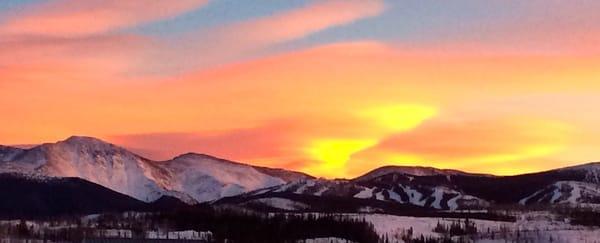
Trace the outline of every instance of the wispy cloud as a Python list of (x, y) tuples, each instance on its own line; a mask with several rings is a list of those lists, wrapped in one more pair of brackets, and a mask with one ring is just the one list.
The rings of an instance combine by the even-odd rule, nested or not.
[[(406, 132), (394, 134), (383, 139), (375, 146), (353, 154), (348, 167), (352, 174), (358, 174), (364, 171), (364, 164), (372, 166), (394, 163), (405, 165), (417, 165), (422, 163), (445, 168), (451, 167), (464, 169), (472, 171), (490, 171), (491, 166), (498, 164), (516, 163), (556, 155), (568, 146), (574, 131), (568, 124), (552, 120), (524, 116), (510, 117), (481, 118), (471, 117), (450, 118), (446, 116), (428, 122), (413, 130)], [(494, 167), (495, 173), (515, 173), (525, 168), (521, 165), (513, 170), (505, 167), (502, 171)], [(537, 169), (542, 169), (544, 165), (536, 164)]]
[(120, 1), (114, 0), (104, 1), (96, 0), (88, 1), (57, 0), (48, 2), (28, 5), (20, 11), (9, 13), (0, 19), (0, 47), (6, 55), (0, 59), (0, 66), (13, 68), (12, 73), (18, 76), (15, 70), (33, 70), (36, 74), (48, 69), (42, 67), (47, 59), (56, 68), (63, 67), (74, 72), (87, 72), (92, 77), (97, 77), (96, 70), (119, 75), (125, 73), (140, 77), (146, 74), (158, 74), (163, 77), (183, 72), (196, 70), (243, 59), (253, 52), (277, 43), (293, 40), (333, 27), (351, 23), (360, 19), (377, 15), (383, 11), (385, 7), (382, 1), (343, 1), (339, 0), (310, 2), (301, 7), (268, 15), (172, 36), (147, 36), (121, 31), (133, 26), (163, 20), (206, 5), (207, 0), (157, 1)]
[(0, 33), (16, 35), (40, 35), (62, 37), (74, 37), (97, 34), (171, 17), (201, 6), (208, 0), (180, 0), (176, 1), (162, 0), (146, 0), (132, 1), (110, 0), (91, 0), (87, 1), (69, 0), (55, 0), (39, 4), (32, 5), (19, 12), (14, 13), (5, 18), (0, 25)]
[[(189, 33), (184, 37), (173, 40), (167, 41), (166, 45), (177, 47), (167, 52), (155, 50), (150, 58), (159, 62), (151, 66), (160, 69), (184, 71), (189, 71), (195, 68), (204, 68), (233, 61), (238, 61), (251, 56), (258, 51), (275, 44), (302, 38), (321, 31), (338, 26), (346, 25), (362, 19), (379, 15), (385, 10), (385, 2), (378, 0), (367, 1), (353, 0), (333, 0), (331, 1), (317, 1), (311, 2), (302, 7), (265, 16), (201, 30), (197, 32)], [(193, 52), (197, 55), (188, 55)], [(164, 64), (167, 59), (169, 64)]]
[[(586, 1), (590, 5), (566, 4), (555, 1), (532, 0), (510, 9), (520, 11), (490, 16), (487, 4), (476, 4), (475, 16), (466, 21), (462, 11), (454, 12), (452, 21), (441, 21), (435, 29), (414, 29), (416, 37), (407, 32), (406, 41), (393, 42), (385, 38), (378, 39), (377, 34), (397, 31), (396, 21), (378, 26), (368, 40), (340, 35), (338, 44), (321, 37), (365, 28), (366, 19), (373, 21), (407, 20), (416, 25), (433, 17), (429, 14), (404, 15), (389, 1), (310, 1), (298, 7), (275, 10), (266, 15), (220, 20), (195, 30), (193, 21), (186, 22), (186, 32), (152, 33), (132, 31), (135, 27), (167, 19), (203, 6), (207, 1), (99, 1), (54, 0), (23, 5), (20, 12), (1, 13), (0, 26), (0, 114), (6, 114), (0, 127), (0, 143), (34, 143), (58, 140), (76, 133), (103, 137), (162, 159), (188, 151), (197, 151), (249, 162), (316, 172), (320, 175), (357, 175), (385, 162), (424, 162), (433, 165), (483, 171), (489, 169), (487, 161), (500, 161), (495, 171), (500, 172), (516, 160), (554, 159), (556, 164), (535, 164), (540, 169), (593, 158), (597, 152), (600, 116), (595, 113), (599, 91), (598, 26), (597, 3)], [(582, 129), (575, 134), (557, 123)], [(527, 165), (519, 164), (514, 170), (528, 171)], [(291, 44), (288, 50), (277, 49), (282, 43)], [(293, 49), (298, 40), (305, 49)], [(160, 24), (181, 24), (178, 19)], [(143, 75), (153, 71), (160, 76)], [(453, 11), (438, 6), (439, 11)], [(206, 4), (206, 10), (216, 5)]]
[(210, 33), (220, 40), (226, 40), (231, 45), (246, 45), (246, 48), (259, 47), (269, 44), (301, 38), (310, 34), (333, 27), (348, 24), (361, 19), (375, 16), (383, 12), (385, 8), (384, 3), (378, 0), (369, 1), (353, 0), (334, 0), (332, 1), (317, 1), (300, 8), (279, 13), (272, 16), (265, 17), (233, 24), (218, 30), (214, 33)]
[(143, 51), (153, 46), (152, 38), (118, 31), (122, 29), (175, 16), (204, 5), (208, 0), (154, 1), (143, 1), (95, 0), (87, 1), (65, 0), (55, 0), (41, 3), (31, 4), (0, 16), (0, 53), (0, 72), (5, 78), (0, 82), (32, 81), (39, 82), (49, 81), (58, 82), (67, 80), (71, 82), (84, 81), (92, 81), (101, 82), (122, 80), (129, 70), (136, 70), (142, 63)]

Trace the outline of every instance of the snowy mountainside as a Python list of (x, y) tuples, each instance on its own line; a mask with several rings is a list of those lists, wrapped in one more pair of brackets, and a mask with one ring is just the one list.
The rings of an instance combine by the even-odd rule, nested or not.
[(540, 190), (520, 200), (519, 203), (523, 205), (536, 204), (567, 204), (575, 206), (580, 205), (600, 204), (600, 185), (590, 183), (574, 181), (559, 181)]
[(44, 144), (22, 152), (4, 165), (2, 169), (55, 177), (78, 177), (144, 201), (154, 201), (167, 193), (160, 183), (167, 176), (165, 171), (151, 162), (124, 149), (97, 139), (86, 137), (72, 137), (64, 141)]
[[(357, 205), (369, 206), (376, 205), (398, 205), (438, 210), (452, 210), (485, 208), (491, 205), (522, 204), (528, 205), (533, 203), (552, 204), (600, 204), (600, 163), (592, 163), (535, 173), (512, 176), (496, 176), (427, 167), (389, 166), (379, 168), (354, 179), (318, 179), (299, 172), (254, 166), (226, 160), (203, 154), (187, 153), (166, 161), (153, 161), (137, 155), (121, 147), (93, 138), (75, 136), (59, 142), (44, 144), (27, 149), (0, 146), (0, 173), (16, 173), (36, 177), (74, 177), (81, 178), (143, 201), (150, 202), (165, 196), (175, 197), (187, 203), (214, 201), (224, 198), (233, 198), (236, 203), (244, 203), (250, 200), (280, 205), (285, 201), (269, 198), (277, 197), (303, 204), (325, 198), (329, 200), (350, 200)], [(294, 203), (285, 200), (288, 206)]]
[(171, 179), (170, 184), (172, 190), (186, 192), (199, 202), (210, 201), (225, 197), (237, 195), (246, 192), (268, 187), (284, 184), (288, 182), (281, 178), (271, 176), (263, 173), (251, 166), (218, 159), (211, 156), (190, 153), (176, 157), (172, 160), (162, 163), (161, 166), (167, 170), (170, 174), (175, 175)]
[(596, 182), (599, 165), (593, 163), (579, 166), (536, 173), (513, 176), (494, 176), (482, 174), (471, 174), (458, 171), (419, 167), (414, 168), (400, 167), (386, 167), (377, 169), (363, 176), (350, 180), (328, 180), (322, 179), (304, 180), (259, 190), (238, 196), (237, 202), (259, 198), (267, 198), (282, 197), (294, 200), (308, 200), (300, 197), (312, 198), (316, 197), (327, 198), (361, 199), (373, 202), (384, 202), (400, 205), (409, 205), (438, 210), (481, 209), (496, 205), (526, 205), (533, 204), (582, 206), (600, 206), (600, 184)]
[[(256, 200), (256, 198), (263, 198), (284, 197), (287, 195), (293, 195), (310, 197), (359, 199), (363, 201), (383, 202), (400, 205), (409, 205), (427, 208), (448, 210), (482, 208), (490, 204), (482, 199), (442, 185), (432, 186), (411, 183), (411, 179), (415, 176), (408, 176), (404, 174), (388, 174), (382, 177), (389, 177), (395, 180), (387, 184), (382, 183), (382, 179), (388, 179), (379, 177), (377, 183), (366, 181), (359, 182), (350, 180), (335, 180), (313, 179), (293, 182), (278, 186), (259, 190), (238, 196), (239, 197), (246, 197), (250, 200)], [(400, 177), (405, 177), (404, 181), (397, 180)]]
[[(570, 243), (581, 242), (597, 242), (600, 236), (600, 228), (596, 226), (592, 227), (587, 226), (573, 225), (565, 221), (561, 216), (546, 212), (529, 212), (523, 213), (514, 221), (501, 221), (474, 219), (470, 220), (477, 229), (477, 233), (468, 236), (461, 239), (456, 237), (452, 238), (456, 241), (461, 242), (537, 242), (541, 243), (558, 242)], [(431, 240), (431, 242), (444, 242), (442, 239), (448, 235), (436, 232), (435, 228), (439, 225), (449, 225), (459, 222), (463, 219), (458, 219), (438, 217), (420, 217), (400, 216), (380, 214), (347, 214), (344, 216), (356, 219), (363, 219), (373, 224), (376, 231), (380, 236), (387, 236), (388, 242), (406, 242), (403, 236), (406, 236), (409, 231), (413, 239), (418, 239), (422, 236), (429, 238), (439, 239), (437, 241)]]
[[(465, 191), (453, 181), (453, 178), (460, 177), (468, 174), (452, 171), (451, 174), (446, 173), (440, 174), (422, 174), (414, 175), (396, 172), (387, 174), (365, 181), (358, 181), (358, 183), (371, 188), (378, 188), (387, 191), (387, 195), (395, 195), (396, 199), (399, 203), (404, 203), (437, 209), (447, 209), (451, 210), (464, 209), (475, 209), (487, 207), (490, 203), (485, 199), (471, 194)], [(381, 191), (380, 194), (376, 194), (375, 198), (381, 198)]]
[[(188, 154), (176, 157), (172, 160), (159, 162), (150, 160), (137, 155), (123, 148), (95, 138), (74, 136), (63, 141), (44, 144), (28, 149), (19, 149), (8, 147), (0, 147), (0, 173), (14, 173), (58, 177), (74, 177), (81, 178), (143, 201), (149, 202), (165, 196), (176, 197), (185, 202), (192, 203), (214, 200), (224, 196), (230, 196), (261, 188), (283, 184), (297, 178), (308, 178), (308, 175), (274, 169), (268, 173), (261, 172), (268, 169), (261, 167), (257, 169), (251, 166), (207, 156)], [(279, 170), (281, 177), (276, 176)]]
[(298, 181), (307, 179), (314, 178), (314, 177), (305, 173), (277, 168), (271, 168), (259, 166), (251, 166), (255, 169), (261, 173), (262, 173), (275, 177), (280, 178), (287, 182), (294, 181)]

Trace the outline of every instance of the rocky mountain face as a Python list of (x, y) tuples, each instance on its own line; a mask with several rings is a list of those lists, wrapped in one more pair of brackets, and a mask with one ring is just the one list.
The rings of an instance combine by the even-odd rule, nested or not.
[(379, 211), (408, 209), (446, 210), (483, 209), (497, 205), (534, 205), (538, 204), (585, 205), (593, 206), (600, 205), (600, 162), (536, 173), (513, 176), (497, 176), (425, 167), (389, 166), (379, 168), (355, 179), (318, 179), (302, 173), (280, 169), (260, 167), (234, 162), (202, 154), (190, 153), (181, 155), (167, 161), (155, 161), (144, 158), (118, 146), (91, 137), (72, 137), (64, 141), (39, 145), (28, 149), (0, 146), (0, 174), (21, 175), (26, 178), (79, 178), (145, 202), (152, 202), (164, 197), (176, 198), (189, 204), (208, 202), (215, 204), (229, 204), (296, 211), (335, 208), (350, 211)]
[(98, 139), (87, 137), (72, 137), (66, 140), (55, 143), (44, 144), (28, 149), (20, 149), (8, 147), (0, 147), (0, 173), (18, 173), (37, 176), (58, 177), (77, 177), (100, 185), (143, 201), (149, 202), (154, 201), (163, 196), (172, 196), (189, 203), (205, 202), (254, 190), (286, 183), (293, 180), (310, 178), (305, 174), (287, 171), (272, 170), (260, 167), (256, 167), (198, 154), (186, 154), (167, 161), (153, 161), (134, 154), (125, 149)]

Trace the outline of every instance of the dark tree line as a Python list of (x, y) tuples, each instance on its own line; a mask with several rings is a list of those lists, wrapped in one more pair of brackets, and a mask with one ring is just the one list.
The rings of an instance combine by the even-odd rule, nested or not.
[(438, 222), (434, 228), (433, 231), (444, 235), (455, 236), (471, 235), (477, 233), (477, 228), (474, 222), (473, 222), (467, 218), (459, 221), (454, 221), (448, 225), (442, 223), (438, 221)]
[[(79, 224), (74, 227), (67, 227), (59, 229), (51, 229), (53, 230), (45, 229), (35, 230), (33, 226), (29, 226), (23, 219), (17, 225), (9, 224), (4, 224), (0, 225), (0, 238), (21, 239), (27, 240), (32, 239), (55, 241), (59, 241), (78, 242), (85, 238), (86, 235), (92, 235), (93, 229), (81, 227)], [(56, 221), (48, 221), (51, 225), (58, 222)], [(70, 222), (72, 221), (66, 220), (63, 222)]]
[(300, 239), (327, 237), (337, 237), (356, 242), (379, 242), (379, 237), (375, 231), (373, 225), (363, 219), (353, 219), (331, 215), (318, 215), (313, 214), (305, 215), (275, 214), (271, 216), (246, 212), (222, 211), (208, 209), (204, 210), (189, 210), (155, 214), (150, 221), (170, 227), (176, 230), (193, 229), (200, 231), (211, 231), (217, 241), (221, 242), (226, 239), (230, 242), (293, 242)]
[(565, 217), (570, 219), (570, 223), (575, 225), (592, 226), (600, 226), (600, 211), (596, 210), (592, 208), (573, 208), (565, 207), (563, 208), (556, 208), (556, 212)]
[[(120, 213), (104, 214), (91, 221), (84, 221), (77, 218), (66, 218), (44, 221), (51, 228), (34, 230), (23, 221), (15, 225), (6, 225), (0, 226), (0, 236), (8, 236), (12, 238), (77, 242), (98, 237), (97, 232), (103, 229), (118, 229), (131, 230), (133, 238), (144, 239), (146, 231), (181, 231), (185, 230), (210, 231), (214, 242), (242, 242), (246, 243), (259, 242), (269, 243), (294, 242), (304, 239), (332, 237), (342, 238), (354, 242), (376, 243), (381, 241), (372, 224), (362, 219), (355, 219), (333, 214), (306, 214), (302, 215), (282, 214), (262, 214), (245, 211), (233, 210), (218, 210), (207, 207), (197, 207), (195, 208), (178, 209), (168, 212), (140, 213), (124, 214)], [(54, 225), (71, 225), (68, 227), (51, 227)]]

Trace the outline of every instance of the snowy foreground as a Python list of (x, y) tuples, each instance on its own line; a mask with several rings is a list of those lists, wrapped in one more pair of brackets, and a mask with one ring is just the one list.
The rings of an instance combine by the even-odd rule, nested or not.
[[(481, 242), (527, 242), (571, 242), (584, 243), (600, 242), (600, 228), (578, 226), (574, 226), (565, 221), (546, 213), (528, 213), (520, 216), (516, 222), (506, 222), (482, 220), (471, 220), (477, 228), (478, 233), (473, 236), (462, 237), (468, 241)], [(412, 236), (418, 239), (421, 235), (425, 237), (439, 238), (444, 236), (433, 231), (438, 223), (450, 224), (461, 219), (422, 218), (375, 214), (351, 214), (350, 217), (359, 218), (363, 218), (373, 224), (378, 234), (382, 236), (387, 236), (391, 242), (402, 242), (400, 237), (412, 228)]]
[(298, 243), (354, 243), (356, 242), (346, 240), (344, 239), (333, 237), (330, 237), (326, 238), (319, 238), (300, 240), (296, 242)]
[[(569, 219), (546, 211), (530, 212), (514, 213), (519, 216), (515, 222), (496, 221), (472, 219), (467, 220), (476, 230), (471, 233), (459, 235), (440, 232), (440, 224), (446, 227), (465, 224), (466, 219), (429, 217), (419, 217), (399, 216), (383, 214), (354, 213), (350, 214), (334, 214), (335, 217), (364, 220), (372, 224), (376, 232), (381, 238), (381, 242), (434, 242), (432, 240), (450, 239), (454, 242), (482, 242), (486, 243), (503, 242), (533, 242), (600, 243), (600, 227), (593, 227), (579, 226), (570, 224)], [(91, 215), (81, 218), (80, 223), (66, 222), (49, 222), (14, 220), (0, 221), (0, 225), (4, 228), (10, 226), (16, 229), (23, 224), (35, 234), (50, 230), (75, 229), (81, 224), (90, 226), (93, 230), (89, 232), (91, 237), (125, 239), (134, 238), (132, 230), (115, 228), (111, 229), (103, 228), (98, 228), (97, 221), (99, 215)], [(213, 236), (210, 231), (202, 232), (191, 230), (180, 231), (164, 230), (149, 230), (143, 233), (143, 238), (148, 239), (195, 240), (206, 242), (213, 242)], [(296, 241), (300, 243), (330, 243), (337, 242), (354, 243), (348, 240), (334, 237), (324, 237)], [(310, 213), (299, 214), (291, 213), (286, 215), (298, 215), (318, 217), (325, 215), (332, 216), (332, 214)], [(124, 215), (138, 215), (138, 213), (125, 213)], [(280, 213), (270, 213), (271, 217)]]
[[(482, 242), (487, 243), (502, 242), (544, 242), (577, 243), (600, 243), (600, 227), (593, 227), (579, 226), (570, 224), (568, 219), (546, 212), (531, 212), (519, 214), (515, 222), (496, 221), (472, 219), (468, 220), (477, 228), (477, 233), (461, 236), (455, 236), (449, 237), (455, 242)], [(340, 217), (346, 217), (364, 220), (373, 224), (375, 230), (383, 240), (387, 239), (388, 242), (405, 242), (406, 236), (410, 235), (409, 239), (417, 240), (422, 239), (439, 239), (449, 238), (446, 234), (434, 232), (437, 225), (463, 224), (465, 219), (428, 217), (419, 217), (399, 216), (383, 214), (339, 214)], [(305, 242), (351, 242), (344, 239), (332, 238), (311, 239)], [(318, 216), (320, 214), (308, 213), (304, 215)]]

